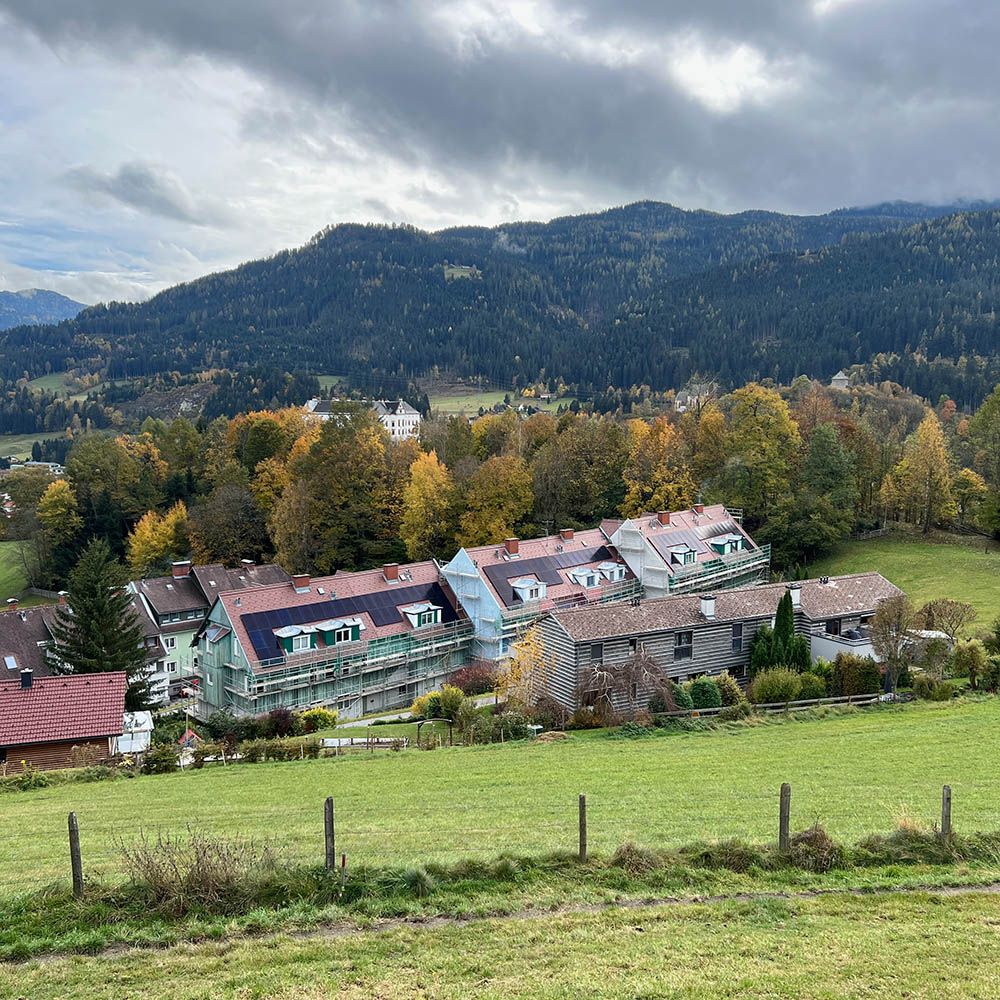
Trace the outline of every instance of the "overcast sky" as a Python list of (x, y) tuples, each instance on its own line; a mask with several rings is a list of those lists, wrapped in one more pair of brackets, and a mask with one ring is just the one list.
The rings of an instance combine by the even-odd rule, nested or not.
[(426, 228), (554, 217), (649, 198), (726, 212), (754, 208), (809, 213), (894, 198), (930, 201), (999, 196), (996, 165), (1000, 158), (1000, 4), (990, 0), (458, 0), (0, 0), (0, 289), (47, 287), (86, 301), (144, 297), (169, 284), (301, 243), (325, 225), (341, 221), (405, 221)]

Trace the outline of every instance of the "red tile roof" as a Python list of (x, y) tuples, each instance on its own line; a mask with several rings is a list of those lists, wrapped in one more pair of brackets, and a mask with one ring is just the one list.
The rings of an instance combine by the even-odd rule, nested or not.
[(52, 676), (34, 679), (30, 689), (22, 689), (20, 678), (0, 683), (0, 746), (7, 747), (29, 744), (94, 738), (122, 734), (124, 703), (127, 681), (124, 671), (94, 674)]

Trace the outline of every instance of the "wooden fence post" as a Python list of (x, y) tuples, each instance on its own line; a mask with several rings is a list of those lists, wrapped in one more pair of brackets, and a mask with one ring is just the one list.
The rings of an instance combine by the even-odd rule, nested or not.
[(332, 797), (326, 797), (324, 809), (325, 833), (325, 866), (327, 870), (335, 871), (337, 866), (335, 843), (335, 824), (334, 801)]
[(586, 861), (588, 849), (587, 832), (586, 794), (580, 794), (578, 807), (579, 811), (579, 861)]
[(788, 782), (781, 784), (780, 795), (779, 824), (779, 850), (786, 853), (789, 849), (790, 845), (789, 827), (790, 823), (790, 808), (791, 788)]
[(80, 899), (83, 895), (83, 884), (82, 863), (80, 847), (78, 822), (75, 812), (70, 812), (68, 818), (69, 841), (71, 858), (73, 893), (75, 898)]
[(942, 793), (941, 837), (946, 838), (951, 837), (951, 789), (950, 785), (944, 785)]

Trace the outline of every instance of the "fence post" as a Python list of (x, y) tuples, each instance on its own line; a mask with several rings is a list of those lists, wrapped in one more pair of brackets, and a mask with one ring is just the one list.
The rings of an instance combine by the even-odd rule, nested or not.
[(324, 809), (325, 841), (325, 866), (327, 870), (335, 871), (337, 865), (335, 845), (334, 802), (333, 797), (326, 797)]
[(944, 785), (942, 793), (941, 837), (946, 838), (951, 837), (951, 787), (948, 785)]
[(68, 818), (68, 827), (72, 874), (73, 894), (75, 898), (80, 899), (83, 895), (83, 879), (78, 822), (75, 812), (70, 812)]
[(779, 850), (783, 852), (788, 852), (790, 845), (789, 827), (790, 821), (790, 808), (791, 788), (788, 782), (781, 784), (780, 795), (779, 824)]
[(586, 794), (580, 794), (578, 807), (579, 811), (579, 861), (586, 861), (588, 849), (587, 834)]

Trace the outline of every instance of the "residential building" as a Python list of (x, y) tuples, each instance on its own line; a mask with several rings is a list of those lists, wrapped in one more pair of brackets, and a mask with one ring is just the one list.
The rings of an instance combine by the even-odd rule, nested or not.
[(557, 608), (624, 600), (641, 594), (641, 585), (600, 527), (583, 531), (565, 529), (555, 535), (527, 540), (509, 538), (500, 544), (461, 549), (441, 570), (474, 627), (476, 656), (497, 660), (507, 656), (511, 643), (545, 612)]
[(7, 610), (0, 612), (0, 683), (9, 679), (17, 679), (21, 670), (31, 670), (36, 680), (52, 673), (47, 651), (52, 642), (51, 625), (57, 612), (57, 605), (21, 608), (16, 598), (7, 601)]
[(832, 378), (830, 382), (830, 387), (839, 390), (846, 390), (849, 385), (849, 376), (843, 370), (839, 370)]
[(698, 411), (704, 403), (716, 395), (716, 386), (710, 383), (691, 383), (685, 388), (677, 392), (674, 401), (674, 408), (676, 412), (681, 413), (688, 412), (689, 410)]
[(0, 767), (5, 767), (7, 773), (20, 773), (26, 765), (43, 770), (75, 766), (74, 748), (90, 748), (99, 759), (110, 757), (123, 730), (124, 704), (127, 682), (125, 672), (41, 677), (35, 680), (32, 671), (25, 669), (14, 680), (0, 680)]
[[(722, 591), (711, 595), (678, 595), (640, 602), (602, 605), (549, 613), (539, 621), (538, 629), (546, 654), (554, 664), (549, 692), (571, 710), (587, 700), (587, 692), (581, 689), (590, 666), (623, 663), (641, 649), (651, 656), (667, 676), (679, 682), (704, 674), (715, 675), (727, 670), (738, 679), (744, 677), (749, 663), (749, 640), (761, 625), (772, 625), (779, 601), (787, 590), (792, 596), (796, 631), (809, 639), (812, 659), (832, 659), (841, 651), (875, 658), (866, 626), (881, 601), (903, 592), (876, 572), (807, 580), (792, 584), (769, 584)], [(641, 705), (652, 691), (638, 692)]]
[[(380, 422), (386, 429), (392, 439), (398, 441), (418, 437), (421, 420), (420, 413), (405, 400), (373, 400), (370, 405), (375, 412)], [(329, 400), (314, 398), (306, 402), (305, 407), (306, 411), (324, 421), (338, 419), (345, 405), (345, 401), (334, 399)]]
[(285, 584), (220, 593), (197, 636), (199, 667), (203, 676), (194, 713), (203, 718), (220, 708), (239, 715), (264, 713), (279, 707), (302, 709), (317, 706), (336, 708), (344, 719), (411, 704), (414, 697), (436, 687), (468, 660), (473, 627), (433, 560), (318, 578), (298, 574)]
[(179, 696), (181, 688), (198, 674), (193, 641), (219, 593), (289, 582), (290, 577), (281, 567), (271, 564), (258, 566), (251, 560), (243, 560), (239, 568), (229, 569), (218, 563), (193, 567), (188, 561), (173, 563), (171, 576), (131, 581), (129, 588), (136, 597), (140, 620), (151, 622), (162, 653), (153, 663), (153, 680), (158, 702), (163, 703)]
[(708, 506), (698, 503), (686, 511), (647, 513), (621, 521), (604, 521), (601, 527), (632, 572), (641, 582), (646, 597), (653, 598), (699, 590), (746, 586), (769, 579), (770, 545), (758, 546), (742, 527), (742, 512), (729, 510), (721, 504)]

